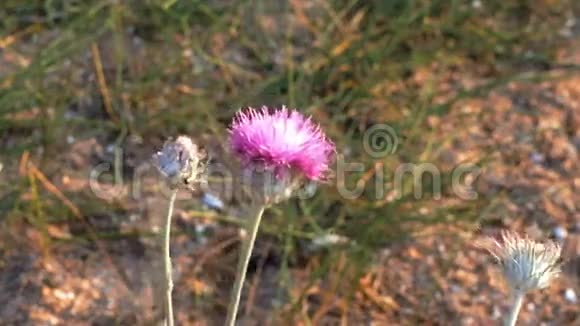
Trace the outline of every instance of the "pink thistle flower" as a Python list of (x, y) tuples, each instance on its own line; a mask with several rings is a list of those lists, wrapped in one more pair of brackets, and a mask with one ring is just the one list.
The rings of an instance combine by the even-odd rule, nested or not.
[(295, 110), (289, 110), (285, 107), (270, 112), (266, 106), (259, 110), (251, 108), (246, 111), (241, 111), (237, 113), (230, 128), (230, 144), (233, 151), (244, 165), (243, 177), (249, 182), (250, 194), (253, 199), (263, 201), (266, 205), (278, 202), (287, 198), (297, 189), (304, 180), (317, 181), (325, 180), (328, 176), (335, 149), (334, 145), (325, 135), (319, 126)]
[(230, 142), (233, 152), (245, 163), (257, 163), (263, 165), (266, 169), (274, 171), (277, 177), (283, 177), (289, 174), (298, 174), (310, 180), (318, 181), (326, 178), (335, 150), (334, 144), (328, 139), (318, 125), (295, 110), (288, 110), (285, 106), (270, 113), (267, 107), (263, 107), (261, 111), (251, 108), (245, 112), (241, 111), (237, 113), (230, 129)]

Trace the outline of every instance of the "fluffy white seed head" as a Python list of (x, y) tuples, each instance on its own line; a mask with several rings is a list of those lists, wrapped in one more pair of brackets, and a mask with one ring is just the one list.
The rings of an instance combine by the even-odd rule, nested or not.
[(561, 248), (556, 242), (548, 241), (543, 243), (535, 241), (526, 237), (522, 237), (513, 232), (503, 231), (500, 240), (491, 240), (488, 249), (500, 266), (506, 281), (513, 291), (526, 292), (547, 287), (552, 280), (559, 274), (561, 267)]

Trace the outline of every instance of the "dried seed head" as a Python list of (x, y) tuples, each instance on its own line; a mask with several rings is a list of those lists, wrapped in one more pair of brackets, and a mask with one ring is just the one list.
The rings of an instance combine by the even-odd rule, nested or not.
[(154, 164), (157, 168), (168, 180), (172, 186), (180, 186), (192, 187), (192, 185), (201, 181), (201, 177), (204, 167), (201, 161), (205, 156), (200, 152), (198, 146), (192, 142), (190, 138), (186, 136), (180, 136), (175, 140), (170, 140), (166, 141), (161, 150), (154, 154), (153, 159)]
[(502, 231), (501, 241), (491, 240), (488, 249), (500, 265), (504, 276), (508, 284), (513, 290), (525, 293), (533, 290), (547, 287), (552, 280), (559, 274), (561, 266), (561, 248), (557, 243), (550, 241), (543, 243), (537, 242), (527, 237), (522, 238), (514, 232)]

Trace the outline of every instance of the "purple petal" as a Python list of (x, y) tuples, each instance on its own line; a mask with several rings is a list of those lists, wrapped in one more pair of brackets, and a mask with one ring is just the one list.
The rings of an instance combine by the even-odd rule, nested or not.
[(245, 112), (241, 111), (237, 113), (230, 128), (230, 144), (233, 152), (237, 154), (242, 161), (248, 163), (261, 163), (267, 167), (275, 170), (277, 174), (284, 174), (290, 171), (300, 173), (308, 179), (313, 180), (321, 180), (326, 176), (335, 150), (334, 144), (328, 139), (319, 126), (295, 110), (288, 110), (285, 106), (270, 113), (267, 107), (263, 107), (260, 111), (251, 108)]

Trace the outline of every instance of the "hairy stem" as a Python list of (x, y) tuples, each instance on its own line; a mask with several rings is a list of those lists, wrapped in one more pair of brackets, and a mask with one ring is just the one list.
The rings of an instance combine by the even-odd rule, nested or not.
[(515, 326), (523, 300), (524, 296), (524, 293), (520, 291), (516, 291), (514, 297), (514, 302), (512, 306), (509, 314), (505, 322), (505, 326)]
[(236, 274), (236, 279), (234, 285), (230, 302), (228, 307), (228, 311), (225, 326), (234, 326), (240, 301), (244, 280), (245, 282), (247, 268), (251, 255), (262, 215), (264, 211), (264, 206), (253, 207), (250, 213), (249, 219), (247, 225), (245, 239), (242, 239), (242, 246)]
[(170, 240), (171, 222), (175, 200), (176, 198), (177, 190), (173, 190), (169, 200), (168, 211), (163, 230), (163, 260), (165, 280), (164, 299), (165, 326), (174, 326), (172, 302), (172, 291), (173, 287), (172, 274), (172, 269), (170, 253)]

